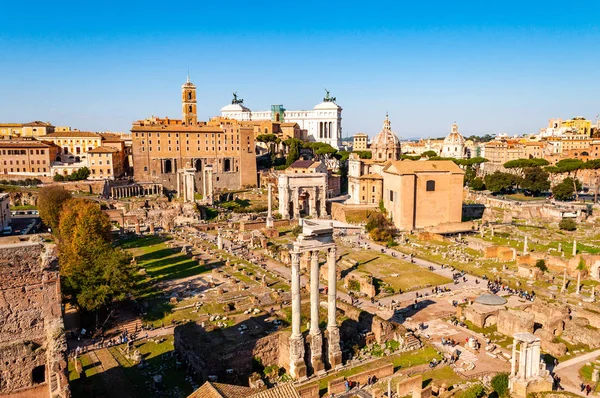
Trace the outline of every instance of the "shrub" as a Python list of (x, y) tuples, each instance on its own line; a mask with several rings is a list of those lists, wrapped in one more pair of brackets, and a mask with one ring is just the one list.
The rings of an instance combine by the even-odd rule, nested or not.
[(546, 272), (548, 269), (546, 265), (545, 260), (541, 259), (540, 259), (536, 261), (535, 266), (541, 270), (542, 272)]
[(59, 174), (55, 174), (53, 178), (54, 181), (57, 182), (61, 182), (65, 181), (65, 177), (63, 175)]
[(491, 386), (496, 393), (497, 393), (499, 397), (509, 397), (508, 385), (509, 379), (509, 374), (505, 372), (496, 375), (492, 378), (491, 382)]
[(560, 230), (573, 231), (577, 229), (577, 225), (575, 221), (573, 219), (569, 218), (564, 218), (560, 221), (559, 226)]
[(352, 279), (348, 282), (348, 290), (353, 291), (360, 291), (360, 283), (358, 280)]
[(482, 384), (477, 384), (473, 386), (464, 391), (460, 396), (460, 398), (478, 398), (482, 397), (485, 393), (485, 390)]

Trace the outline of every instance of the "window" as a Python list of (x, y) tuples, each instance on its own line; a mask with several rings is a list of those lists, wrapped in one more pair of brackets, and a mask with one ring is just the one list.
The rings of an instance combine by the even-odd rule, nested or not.
[(393, 202), (394, 198), (394, 194), (393, 196), (394, 193), (391, 189), (389, 192), (389, 201)]
[(433, 180), (428, 180), (426, 183), (426, 191), (431, 192), (435, 191), (435, 181)]

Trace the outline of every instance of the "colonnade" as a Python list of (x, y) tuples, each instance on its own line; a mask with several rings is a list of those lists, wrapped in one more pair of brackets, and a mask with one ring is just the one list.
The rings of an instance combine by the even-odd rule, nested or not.
[(116, 199), (135, 196), (158, 195), (162, 195), (163, 189), (161, 184), (148, 183), (150, 184), (138, 184), (123, 186), (116, 186), (110, 188), (111, 198)]
[(292, 279), (291, 283), (292, 303), (292, 330), (290, 338), (290, 374), (297, 379), (304, 379), (307, 375), (307, 368), (304, 360), (305, 352), (305, 344), (301, 329), (300, 261), (300, 256), (305, 253), (310, 253), (310, 324), (307, 338), (310, 348), (310, 359), (313, 373), (322, 373), (325, 369), (323, 349), (323, 335), (319, 327), (319, 308), (320, 304), (319, 289), (319, 251), (324, 250), (327, 254), (328, 278), (327, 290), (328, 314), (326, 331), (327, 337), (327, 358), (332, 369), (341, 366), (342, 358), (340, 347), (339, 329), (336, 323), (336, 301), (337, 291), (336, 284), (337, 280), (336, 269), (336, 248), (330, 235), (320, 236), (314, 239), (309, 235), (303, 234), (294, 245), (291, 255), (291, 271)]
[(509, 382), (511, 392), (511, 396), (525, 396), (527, 391), (528, 385), (533, 381), (545, 380), (548, 371), (542, 369), (542, 365), (540, 360), (541, 344), (540, 338), (530, 333), (516, 333), (514, 337), (512, 348), (511, 367)]

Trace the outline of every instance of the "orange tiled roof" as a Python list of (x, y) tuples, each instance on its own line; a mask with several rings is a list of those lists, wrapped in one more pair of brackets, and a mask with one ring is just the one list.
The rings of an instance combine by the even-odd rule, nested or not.
[(66, 131), (64, 132), (55, 132), (48, 134), (47, 134), (42, 137), (61, 138), (100, 138), (100, 135), (96, 133), (91, 132), (75, 131)]

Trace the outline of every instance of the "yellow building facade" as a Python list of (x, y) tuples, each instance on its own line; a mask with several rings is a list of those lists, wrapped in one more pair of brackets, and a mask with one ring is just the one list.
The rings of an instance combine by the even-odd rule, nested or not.
[(562, 126), (572, 131), (577, 134), (581, 135), (585, 135), (589, 137), (591, 134), (592, 121), (588, 120), (583, 117), (574, 117), (574, 118), (562, 122)]

